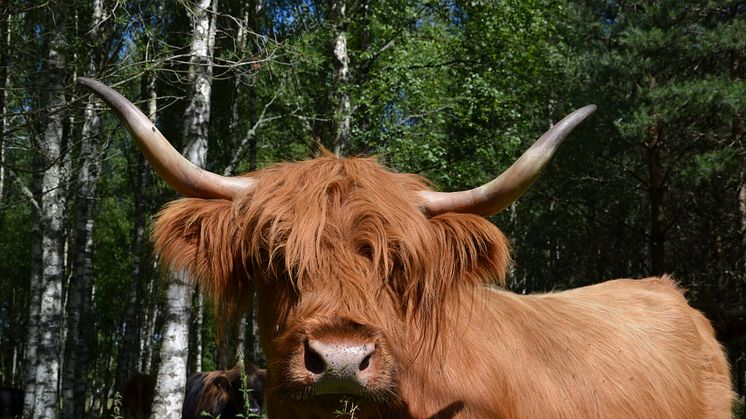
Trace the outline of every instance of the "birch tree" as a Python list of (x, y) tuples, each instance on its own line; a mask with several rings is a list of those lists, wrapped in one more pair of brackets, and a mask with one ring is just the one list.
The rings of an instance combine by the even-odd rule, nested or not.
[[(155, 397), (151, 419), (179, 418), (184, 392), (187, 371), (190, 311), (193, 289), (187, 274), (183, 272), (170, 272), (167, 294), (166, 315), (163, 332), (163, 341), (160, 353), (161, 361), (158, 372)], [(190, 11), (192, 20), (192, 40), (190, 50), (190, 59), (189, 74), (190, 88), (187, 107), (185, 111), (183, 132), (185, 144), (183, 154), (193, 163), (201, 167), (205, 167), (208, 144), (208, 126), (210, 115), (210, 96), (212, 85), (212, 57), (215, 38), (215, 30), (217, 11), (217, 0), (199, 0), (193, 4)]]
[[(31, 233), (31, 274), (29, 280), (27, 326), (26, 350), (24, 364), (24, 417), (32, 417), (35, 399), (37, 351), (39, 336), (40, 293), (43, 275), (41, 206), (42, 174), (39, 170), (33, 173), (33, 194), (31, 198), (32, 210), (31, 220), (32, 224)], [(41, 156), (36, 155), (34, 160), (40, 160)], [(34, 165), (40, 168), (41, 162)]]
[(0, 206), (3, 201), (6, 174), (5, 167), (5, 144), (6, 130), (8, 126), (7, 109), (9, 81), (8, 64), (8, 57), (10, 48), (11, 34), (11, 27), (10, 22), (11, 18), (9, 5), (6, 2), (0, 10), (1, 15), (0, 18), (0, 35), (2, 38), (2, 51), (0, 51), (0, 83), (2, 83), (3, 91), (0, 97), (0, 199)]
[(343, 156), (346, 152), (349, 145), (351, 133), (351, 107), (349, 93), (350, 76), (349, 57), (347, 43), (347, 14), (348, 0), (334, 0), (332, 7), (333, 31), (334, 35), (333, 52), (334, 74), (332, 97), (332, 102), (335, 109), (334, 118), (335, 124), (333, 146), (334, 153), (339, 156)]
[(66, 65), (63, 50), (67, 43), (65, 35), (66, 7), (60, 4), (51, 6), (54, 12), (54, 22), (50, 21), (46, 30), (50, 37), (45, 65), (45, 129), (39, 145), (39, 149), (43, 166), (41, 206), (42, 248), (42, 278), (40, 290), (39, 339), (36, 353), (35, 382), (32, 418), (58, 418), (58, 390), (57, 385), (59, 377), (60, 326), (62, 310), (62, 285), (64, 273), (64, 259), (63, 252), (66, 205), (65, 185), (63, 180), (64, 170), (65, 135), (64, 128), (67, 104), (65, 97)]

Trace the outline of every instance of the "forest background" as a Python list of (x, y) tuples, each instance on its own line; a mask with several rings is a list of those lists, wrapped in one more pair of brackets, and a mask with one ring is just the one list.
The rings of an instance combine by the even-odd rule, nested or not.
[(746, 348), (739, 338), (746, 329), (746, 149), (744, 140), (746, 25), (744, 1), (629, 0), (163, 0), (119, 1), (103, 0), (37, 1), (1, 0), (0, 17), (0, 385), (25, 389), (28, 418), (109, 417), (114, 395), (134, 373), (154, 374), (178, 356), (163, 345), (170, 322), (181, 325), (185, 373), (233, 366), (239, 346), (247, 359), (262, 363), (251, 310), (218, 344), (214, 328), (222, 313), (197, 291), (181, 292), (181, 303), (170, 294), (174, 283), (159, 265), (148, 239), (151, 217), (175, 195), (155, 176), (115, 117), (74, 82), (79, 75), (103, 80), (137, 103), (193, 162), (224, 175), (315, 156), (321, 145), (342, 155), (373, 155), (393, 170), (423, 174), (442, 190), (469, 189), (498, 175), (540, 134), (572, 109), (594, 102), (599, 110), (574, 133), (526, 196), (492, 219), (511, 239), (515, 261), (509, 280), (510, 289), (522, 293), (567, 289), (620, 277), (642, 277), (670, 272), (687, 290), (688, 299), (712, 318), (730, 355), (736, 389), (743, 395)]

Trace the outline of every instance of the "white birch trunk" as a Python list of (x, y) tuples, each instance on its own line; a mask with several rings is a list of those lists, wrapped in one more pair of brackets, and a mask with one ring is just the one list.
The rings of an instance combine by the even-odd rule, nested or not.
[(50, 28), (52, 38), (49, 42), (46, 95), (46, 127), (39, 149), (46, 167), (42, 179), (41, 220), (43, 228), (42, 233), (42, 263), (41, 304), (39, 314), (39, 338), (37, 353), (33, 418), (55, 419), (58, 415), (58, 393), (60, 337), (60, 326), (62, 310), (62, 284), (64, 273), (64, 216), (66, 212), (66, 205), (63, 179), (64, 171), (63, 141), (64, 111), (66, 105), (64, 92), (65, 64), (61, 52), (65, 44), (63, 29), (63, 11), (59, 10), (57, 15), (59, 27)]
[(338, 156), (344, 156), (348, 150), (351, 133), (351, 107), (348, 89), (350, 80), (349, 58), (347, 44), (347, 19), (346, 12), (347, 0), (334, 0), (332, 13), (333, 13), (335, 37), (333, 49), (334, 67), (335, 65), (333, 100), (335, 111), (334, 119), (336, 124), (334, 143), (334, 153)]
[[(187, 375), (190, 309), (192, 289), (188, 279), (184, 273), (170, 275), (167, 296), (166, 318), (164, 324), (163, 342), (160, 353), (161, 359), (157, 379), (156, 392), (151, 419), (176, 419), (180, 418)], [(192, 8), (193, 36), (191, 45), (189, 77), (192, 84), (184, 119), (184, 133), (185, 147), (183, 153), (191, 162), (201, 167), (205, 167), (208, 142), (208, 125), (210, 117), (210, 100), (212, 77), (212, 59), (217, 11), (217, 0), (197, 0)]]
[(202, 334), (204, 314), (204, 293), (198, 289), (193, 304), (194, 311), (192, 325), (190, 332), (191, 341), (190, 342), (190, 358), (188, 372), (188, 376), (196, 372), (202, 371), (201, 359), (202, 357)]
[(193, 289), (186, 275), (182, 272), (170, 274), (166, 302), (166, 318), (164, 324), (160, 353), (161, 357), (161, 364), (158, 370), (154, 401), (151, 419), (177, 419), (181, 417), (181, 410), (185, 387), (188, 349), (188, 328)]
[[(6, 15), (2, 17), (2, 25), (0, 25), (0, 35), (3, 36), (3, 51), (0, 60), (0, 83), (2, 83), (3, 91), (0, 97), (1, 104), (0, 109), (2, 116), (0, 120), (0, 204), (2, 204), (4, 195), (4, 188), (6, 175), (5, 168), (5, 132), (8, 126), (7, 107), (9, 97), (8, 93), (9, 89), (8, 57), (8, 53), (11, 43), (11, 15)], [(3, 12), (10, 12), (10, 9)]]
[[(40, 205), (32, 205), (31, 274), (29, 288), (26, 352), (24, 366), (24, 418), (31, 417), (33, 413), (36, 378), (36, 361), (39, 333), (38, 334), (40, 303), (40, 294), (42, 279), (42, 233)], [(34, 182), (33, 189), (35, 202), (41, 202), (41, 172), (37, 171), (33, 174)], [(42, 167), (41, 162), (35, 162), (35, 167)], [(40, 160), (38, 154), (34, 160)]]

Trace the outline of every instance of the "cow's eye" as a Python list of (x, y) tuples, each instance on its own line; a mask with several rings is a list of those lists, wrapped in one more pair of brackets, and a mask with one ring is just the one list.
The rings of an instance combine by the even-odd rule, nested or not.
[(357, 253), (371, 261), (372, 261), (373, 257), (373, 251), (372, 247), (368, 244), (362, 244), (357, 247)]

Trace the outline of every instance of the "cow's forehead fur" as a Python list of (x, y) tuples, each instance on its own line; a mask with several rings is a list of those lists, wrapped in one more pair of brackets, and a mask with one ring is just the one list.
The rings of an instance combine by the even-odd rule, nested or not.
[(428, 188), (423, 179), (415, 175), (393, 173), (382, 168), (374, 159), (364, 158), (341, 159), (328, 154), (316, 159), (293, 163), (281, 163), (251, 174), (259, 181), (253, 191), (232, 201), (185, 198), (175, 201), (164, 208), (155, 223), (154, 234), (156, 249), (172, 267), (192, 270), (201, 285), (232, 315), (246, 304), (251, 280), (260, 280), (258, 286), (271, 286), (279, 279), (289, 281), (299, 296), (322, 289), (329, 278), (344, 282), (341, 287), (349, 292), (363, 292), (375, 288), (385, 288), (398, 298), (400, 306), (411, 312), (429, 310), (458, 290), (489, 282), (502, 282), (509, 260), (508, 244), (499, 229), (481, 217), (467, 214), (446, 214), (428, 219), (420, 210), (417, 192)]

